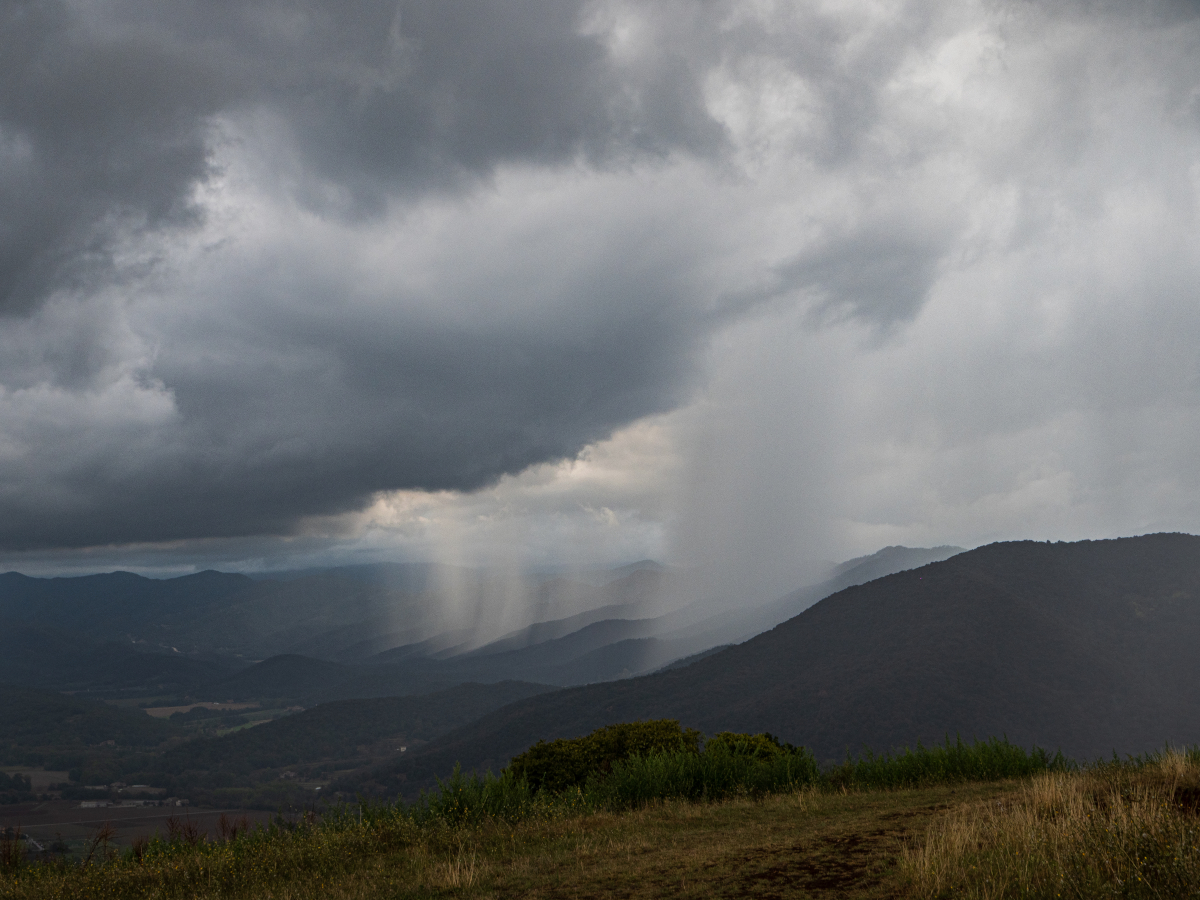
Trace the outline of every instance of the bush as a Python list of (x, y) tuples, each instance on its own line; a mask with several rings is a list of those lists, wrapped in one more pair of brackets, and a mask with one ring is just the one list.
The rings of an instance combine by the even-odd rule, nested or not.
[(10, 776), (0, 771), (0, 804), (9, 804), (21, 802), (32, 797), (32, 786), (29, 778), (18, 773), (14, 773)]
[(541, 741), (511, 760), (505, 772), (515, 779), (524, 779), (536, 791), (560, 792), (570, 788), (581, 788), (591, 775), (608, 773), (616, 762), (633, 757), (668, 752), (697, 753), (701, 736), (698, 730), (682, 728), (677, 720), (662, 720), (618, 724), (601, 728), (582, 738)]
[(637, 756), (615, 763), (607, 776), (594, 775), (588, 782), (585, 796), (590, 805), (612, 809), (634, 808), (658, 800), (672, 798), (702, 801), (712, 801), (739, 795), (754, 796), (815, 785), (821, 775), (815, 756), (805, 749), (782, 745), (765, 735), (739, 735), (724, 732), (724, 739), (707, 741), (703, 754), (667, 751), (647, 756)]
[(771, 759), (800, 752), (795, 746), (781, 742), (769, 733), (750, 734), (727, 732), (721, 732), (706, 740), (704, 748), (706, 753), (719, 748), (735, 756), (745, 756), (760, 759)]

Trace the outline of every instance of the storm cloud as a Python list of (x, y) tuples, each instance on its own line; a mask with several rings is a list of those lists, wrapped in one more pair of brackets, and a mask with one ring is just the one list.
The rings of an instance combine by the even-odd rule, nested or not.
[[(1099, 406), (1142, 420), (1169, 399), (1189, 422), (1196, 405), (1195, 210), (1200, 123), (1200, 23), (1191, 4), (866, 4), (540, 2), (74, 3), (6, 3), (0, 21), (0, 544), (9, 552), (303, 534), (315, 519), (365, 515), (392, 491), (475, 492), (576, 455), (647, 417), (668, 415), (681, 461), (659, 498), (622, 501), (672, 508), (681, 556), (712, 557), (731, 532), (746, 537), (748, 568), (804, 545), (813, 558), (907, 531), (954, 544), (1016, 526), (971, 524), (952, 510), (1016, 488), (963, 449), (1084, 420)], [(1134, 452), (1125, 432), (1056, 445), (1046, 434), (1013, 458), (1047, 453), (1113, 472)], [(1158, 513), (1108, 517), (1114, 529), (1179, 519)], [(938, 481), (950, 445), (960, 460), (954, 488)], [(1158, 459), (1151, 481), (1182, 462)], [(843, 521), (841, 544), (821, 543)]]

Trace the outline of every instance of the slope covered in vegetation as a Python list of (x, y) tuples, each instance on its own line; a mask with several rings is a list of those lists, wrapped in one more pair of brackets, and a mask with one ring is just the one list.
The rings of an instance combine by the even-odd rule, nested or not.
[(1183, 745), (1200, 741), (1200, 563), (1200, 536), (1162, 534), (1116, 540), (1051, 544), (1026, 541), (988, 545), (942, 561), (843, 590), (766, 633), (682, 668), (639, 678), (560, 691), (512, 705), (444, 737), (359, 784), (385, 794), (426, 784), (460, 760), (466, 768), (497, 769), (540, 737), (575, 737), (612, 721), (669, 717), (705, 731), (774, 731), (786, 740), (805, 743), (824, 761), (863, 747), (888, 748), (960, 734), (967, 738), (1004, 734), (1018, 744), (1049, 746), (1081, 759), (1145, 752), (1170, 741)]
[[(1200, 856), (1193, 799), (1200, 787), (1200, 754), (1171, 753), (1079, 770), (1065, 761), (996, 741), (975, 745), (953, 744), (819, 770), (809, 754), (760, 735), (724, 735), (704, 745), (626, 757), (562, 792), (536, 788), (510, 770), (495, 780), (455, 777), (416, 805), (365, 805), (251, 831), (229, 821), (211, 838), (175, 819), (162, 839), (121, 849), (108, 846), (101, 832), (83, 860), (35, 862), (24, 858), (19, 842), (8, 839), (0, 856), (0, 898), (27, 900), (55, 897), (389, 897), (686, 896), (870, 897), (1011, 896), (1200, 896)], [(792, 774), (770, 781), (789, 761)]]

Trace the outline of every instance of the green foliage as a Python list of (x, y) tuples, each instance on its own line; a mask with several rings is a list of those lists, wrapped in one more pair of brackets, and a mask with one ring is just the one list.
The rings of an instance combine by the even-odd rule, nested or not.
[(528, 750), (512, 759), (506, 771), (513, 777), (526, 780), (537, 790), (555, 792), (582, 787), (592, 775), (608, 773), (617, 762), (636, 755), (642, 756), (669, 751), (697, 753), (701, 734), (696, 729), (683, 729), (676, 720), (664, 719), (613, 725), (601, 728), (582, 738), (540, 741)]
[(54, 692), (9, 685), (0, 685), (0, 747), (7, 753), (36, 750), (60, 754), (75, 749), (92, 747), (110, 740), (120, 747), (155, 747), (181, 732), (164, 721), (152, 718), (141, 711), (120, 709), (102, 702), (77, 698)]
[(29, 778), (19, 773), (7, 774), (0, 771), (0, 804), (7, 804), (16, 803), (28, 799), (32, 796), (32, 786)]
[(437, 790), (423, 796), (414, 804), (406, 808), (406, 814), (419, 826), (439, 823), (451, 826), (472, 825), (491, 820), (512, 823), (538, 817), (550, 817), (586, 811), (592, 808), (578, 788), (555, 794), (534, 789), (526, 779), (507, 770), (497, 778), (493, 774), (465, 776), (457, 766), (449, 780), (439, 783)]
[(7, 774), (0, 771), (0, 791), (12, 791), (28, 793), (32, 790), (31, 782), (28, 777), (19, 773)]
[[(280, 817), (270, 827), (250, 830), (233, 826), (215, 840), (177, 822), (167, 839), (136, 845), (121, 856), (106, 846), (88, 855), (86, 864), (22, 862), (7, 883), (0, 879), (0, 897), (105, 896), (282, 895), (302, 885), (327, 885), (354, 872), (361, 862), (410, 847), (460, 846), (467, 829), (502, 823), (505, 835), (518, 823), (637, 808), (670, 799), (709, 802), (736, 796), (753, 797), (805, 789), (821, 791), (874, 790), (963, 781), (1006, 779), (1072, 767), (1062, 756), (1023, 750), (998, 739), (969, 745), (947, 740), (944, 746), (880, 756), (870, 755), (823, 772), (811, 752), (782, 742), (768, 734), (718, 733), (698, 749), (700, 734), (669, 720), (610, 726), (576, 741), (542, 742), (500, 775), (464, 775), (460, 768), (413, 804), (359, 803), (289, 822)], [(1168, 844), (1158, 839), (1154, 846), (1138, 844), (1143, 874), (1176, 863), (1156, 851)], [(563, 776), (562, 760), (579, 767), (581, 758), (590, 767), (583, 778), (554, 791), (551, 778)], [(1154, 757), (1106, 764), (1124, 771), (1151, 767)], [(539, 784), (526, 775), (539, 764), (546, 766)]]
[(710, 741), (700, 754), (674, 751), (635, 757), (615, 763), (609, 775), (590, 779), (585, 794), (591, 805), (611, 809), (635, 808), (662, 799), (674, 798), (698, 801), (712, 801), (738, 795), (755, 796), (807, 787), (816, 783), (820, 776), (819, 766), (811, 753), (803, 748), (784, 749), (765, 741), (754, 741), (758, 736), (730, 735), (734, 738), (750, 738), (745, 741)]
[(771, 759), (796, 753), (800, 750), (793, 745), (781, 742), (769, 733), (750, 734), (727, 732), (721, 732), (705, 741), (705, 753), (720, 747), (736, 756), (746, 756), (758, 759)]
[(1041, 772), (1070, 770), (1078, 767), (1059, 752), (1051, 755), (1039, 747), (1028, 751), (1003, 739), (993, 738), (987, 741), (964, 744), (959, 737), (952, 743), (947, 736), (944, 745), (927, 748), (918, 743), (916, 750), (905, 749), (902, 753), (877, 755), (868, 750), (857, 760), (847, 759), (845, 763), (826, 772), (824, 778), (830, 785), (864, 789), (897, 789), (944, 783), (989, 781), (1028, 777)]

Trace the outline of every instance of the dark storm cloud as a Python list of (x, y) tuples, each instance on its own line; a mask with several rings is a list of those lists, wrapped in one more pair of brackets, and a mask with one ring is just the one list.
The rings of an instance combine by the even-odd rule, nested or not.
[(193, 54), (172, 54), (164, 47), (138, 41), (94, 41), (84, 32), (64, 4), (39, 2), (9, 2), (0, 7), (0, 217), (0, 313), (25, 313), (57, 288), (93, 277), (111, 250), (113, 240), (121, 227), (152, 228), (182, 221), (194, 214), (188, 199), (191, 183), (207, 174), (203, 118), (216, 109), (220, 94), (205, 66), (196, 62)]
[[(626, 247), (623, 273), (556, 273), (549, 289), (536, 283), (554, 269), (553, 254), (503, 263), (508, 248), (477, 245), (458, 255), (466, 284), (444, 284), (433, 294), (363, 292), (352, 283), (375, 274), (339, 257), (325, 258), (320, 239), (291, 250), (277, 268), (250, 255), (243, 268), (236, 258), (217, 282), (169, 284), (180, 296), (144, 309), (147, 319), (129, 326), (169, 346), (143, 359), (132, 376), (103, 357), (85, 402), (41, 385), (8, 396), (10, 405), (37, 404), (25, 419), (10, 413), (7, 438), (33, 450), (7, 460), (2, 541), (17, 548), (286, 532), (305, 515), (336, 513), (355, 507), (377, 490), (390, 488), (471, 489), (540, 461), (568, 456), (629, 420), (679, 404), (700, 328), (680, 316), (690, 286), (674, 270), (680, 262)], [(326, 283), (344, 262), (343, 283)], [(118, 343), (122, 335), (106, 334), (102, 343)]]
[[(957, 72), (929, 61), (942, 47), (997, 14), (995, 3), (958, 11), (922, 1), (902, 5), (565, 2), (174, 2), (8, 2), (0, 22), (0, 550), (296, 533), (308, 517), (360, 509), (378, 490), (473, 489), (538, 462), (566, 457), (639, 417), (677, 407), (694, 393), (700, 354), (718, 326), (775, 296), (799, 297), (819, 310), (892, 325), (915, 320), (960, 244), (975, 194), (1032, 171), (1052, 183), (1095, 138), (1086, 77), (1064, 66), (1011, 92), (1041, 132), (1012, 140), (1010, 156), (958, 140), (961, 130), (904, 67)], [(1119, 9), (1063, 4), (1064, 16), (1113, 18), (1112, 30), (1182, 26), (1177, 5), (1138, 17)], [(1013, 18), (1058, 15), (1036, 4), (1013, 4)], [(1176, 64), (1180, 97), (1187, 98), (1191, 72)], [(1037, 199), (1040, 183), (1012, 193)], [(1018, 213), (1035, 222), (1036, 201)]]
[(25, 313), (57, 288), (88, 282), (102, 274), (121, 229), (142, 230), (187, 222), (197, 215), (190, 193), (208, 174), (211, 117), (266, 110), (278, 117), (304, 167), (296, 192), (313, 206), (339, 205), (338, 212), (372, 211), (389, 194), (450, 185), (504, 161), (556, 162), (581, 153), (594, 160), (681, 149), (710, 150), (721, 142), (721, 131), (702, 111), (694, 73), (676, 61), (637, 72), (635, 84), (612, 66), (597, 38), (579, 33), (580, 2), (504, 2), (185, 3), (113, 2), (78, 6), (52, 0), (14, 0), (0, 10), (0, 286), (0, 312)]
[[(225, 174), (214, 160), (223, 142), (256, 140), (263, 181), (319, 217), (347, 223), (384, 217), (389, 202), (470, 188), (500, 164), (621, 166), (678, 152), (708, 154), (720, 147), (724, 132), (704, 111), (696, 69), (669, 48), (629, 69), (615, 63), (578, 2), (113, 3), (6, 3), (0, 32), (0, 313), (7, 315), (9, 352), (0, 373), (10, 404), (4, 435), (13, 452), (4, 466), (0, 542), (11, 548), (289, 531), (301, 516), (347, 510), (382, 488), (470, 489), (539, 461), (570, 455), (615, 426), (677, 403), (698, 330), (674, 314), (683, 305), (671, 272), (594, 273), (564, 287), (572, 296), (539, 296), (540, 316), (513, 319), (497, 309), (456, 325), (411, 312), (407, 304), (474, 304), (472, 297), (410, 297), (385, 290), (368, 300), (380, 314), (338, 304), (356, 288), (315, 265), (310, 283), (253, 266), (237, 284), (222, 283), (223, 300), (172, 291), (176, 312), (146, 319), (129, 306), (167, 268), (159, 254), (204, 225), (205, 210), (194, 194)], [(492, 306), (522, 301), (487, 283), (475, 284)], [(159, 250), (136, 249), (146, 236), (157, 236)], [(269, 322), (248, 311), (270, 308)]]

